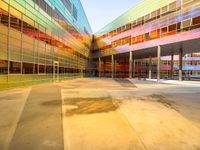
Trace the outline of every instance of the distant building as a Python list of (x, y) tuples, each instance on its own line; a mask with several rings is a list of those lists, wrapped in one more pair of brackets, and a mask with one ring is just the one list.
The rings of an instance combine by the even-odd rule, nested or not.
[(200, 0), (145, 0), (140, 3), (129, 10), (107, 25), (93, 36), (92, 53), (93, 63), (96, 67), (94, 70), (96, 76), (115, 77), (136, 77), (155, 78), (177, 79), (181, 80), (186, 79), (200, 79)]

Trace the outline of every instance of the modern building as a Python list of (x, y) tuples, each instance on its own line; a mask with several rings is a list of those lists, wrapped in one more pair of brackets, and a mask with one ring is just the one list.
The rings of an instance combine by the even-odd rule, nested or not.
[(107, 25), (93, 36), (92, 57), (94, 62), (93, 67), (93, 73), (95, 76), (106, 77), (139, 77), (160, 79), (161, 78), (184, 80), (182, 79), (200, 79), (200, 0), (143, 0), (143, 1), (129, 10)]
[(144, 0), (140, 3), (129, 10), (107, 25), (97, 33), (93, 35), (88, 21), (82, 6), (80, 0), (0, 0), (0, 86), (1, 88), (33, 84), (37, 83), (57, 81), (86, 76), (113, 77), (137, 77), (154, 78), (158, 79), (162, 78), (183, 80), (184, 79), (200, 79), (200, 0)]
[(80, 1), (78, 0), (0, 0), (0, 87), (9, 87), (23, 85), (61, 80), (83, 76), (87, 66), (89, 56), (92, 32), (86, 16)]

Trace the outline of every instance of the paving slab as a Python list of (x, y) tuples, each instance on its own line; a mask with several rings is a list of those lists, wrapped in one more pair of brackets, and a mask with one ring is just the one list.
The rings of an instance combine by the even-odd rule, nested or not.
[(0, 150), (8, 150), (9, 146), (14, 134), (19, 120), (22, 113), (28, 96), (31, 89), (30, 87), (28, 88), (22, 88), (12, 89), (8, 90), (0, 91)]
[(50, 84), (43, 85), (33, 86), (28, 97), (25, 105), (24, 110), (20, 118), (14, 135), (12, 140), (10, 144), (9, 150), (63, 150), (63, 138), (62, 125), (61, 96), (61, 90), (58, 86)]
[(130, 79), (83, 78), (48, 84), (38, 85), (27, 88), (20, 88), (9, 90), (0, 91), (0, 149), (5, 150), (100, 150), (156, 150), (196, 150), (200, 149), (200, 92), (199, 86), (188, 84), (176, 84), (134, 80)]

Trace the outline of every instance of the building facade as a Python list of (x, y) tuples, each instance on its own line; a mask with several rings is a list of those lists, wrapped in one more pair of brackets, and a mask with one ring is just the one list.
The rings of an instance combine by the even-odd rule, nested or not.
[(95, 65), (94, 74), (95, 76), (114, 77), (134, 77), (157, 78), (158, 80), (161, 78), (184, 80), (183, 79), (200, 79), (200, 0), (144, 0), (110, 23), (94, 35), (92, 46), (92, 57)]
[(86, 16), (80, 1), (78, 0), (4, 0), (0, 0), (0, 87), (9, 87), (23, 85), (60, 80), (84, 76), (89, 57), (92, 32)]

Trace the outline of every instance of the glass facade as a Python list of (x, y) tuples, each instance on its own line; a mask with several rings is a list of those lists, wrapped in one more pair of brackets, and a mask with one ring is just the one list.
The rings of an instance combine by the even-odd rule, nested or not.
[(1, 0), (0, 3), (0, 87), (9, 87), (23, 85), (60, 80), (84, 76), (88, 62), (91, 39), (91, 34), (92, 32), (83, 8), (79, 0), (50, 0), (52, 1), (44, 0)]
[[(85, 76), (86, 75), (94, 76), (117, 77), (130, 77), (130, 73), (135, 77), (148, 77), (155, 78), (158, 74), (158, 67), (160, 67), (159, 72), (161, 78), (169, 78), (178, 79), (182, 75), (184, 79), (200, 79), (200, 47), (195, 47), (195, 40), (200, 38), (200, 0), (145, 0), (135, 6), (93, 35), (88, 21), (82, 6), (80, 0), (0, 0), (0, 87), (2, 88), (46, 82), (56, 81)], [(160, 46), (162, 54), (159, 63), (154, 48)], [(182, 49), (179, 45), (183, 45)]]
[[(144, 0), (144, 1), (135, 6), (96, 33), (93, 38), (92, 51), (92, 55), (96, 68), (94, 71), (96, 76), (103, 76), (116, 77), (130, 77), (130, 70), (134, 77), (148, 77), (150, 72), (152, 78), (156, 78), (158, 65), (157, 58), (154, 51), (155, 47), (161, 46), (161, 53), (162, 51), (160, 74), (161, 78), (170, 78), (177, 79), (180, 68), (184, 79), (200, 79), (200, 47), (196, 48), (193, 48), (195, 42), (192, 41), (200, 38), (200, 0), (194, 0)], [(178, 51), (180, 51), (180, 45), (183, 45), (183, 54), (179, 55)], [(131, 59), (131, 66), (130, 63), (130, 52), (133, 52), (133, 57)], [(114, 61), (112, 61), (112, 55), (115, 57)], [(151, 62), (148, 58), (152, 55)], [(163, 51), (163, 47), (168, 47)], [(184, 41), (191, 41), (191, 43), (187, 42)], [(151, 72), (148, 71), (150, 67)]]

